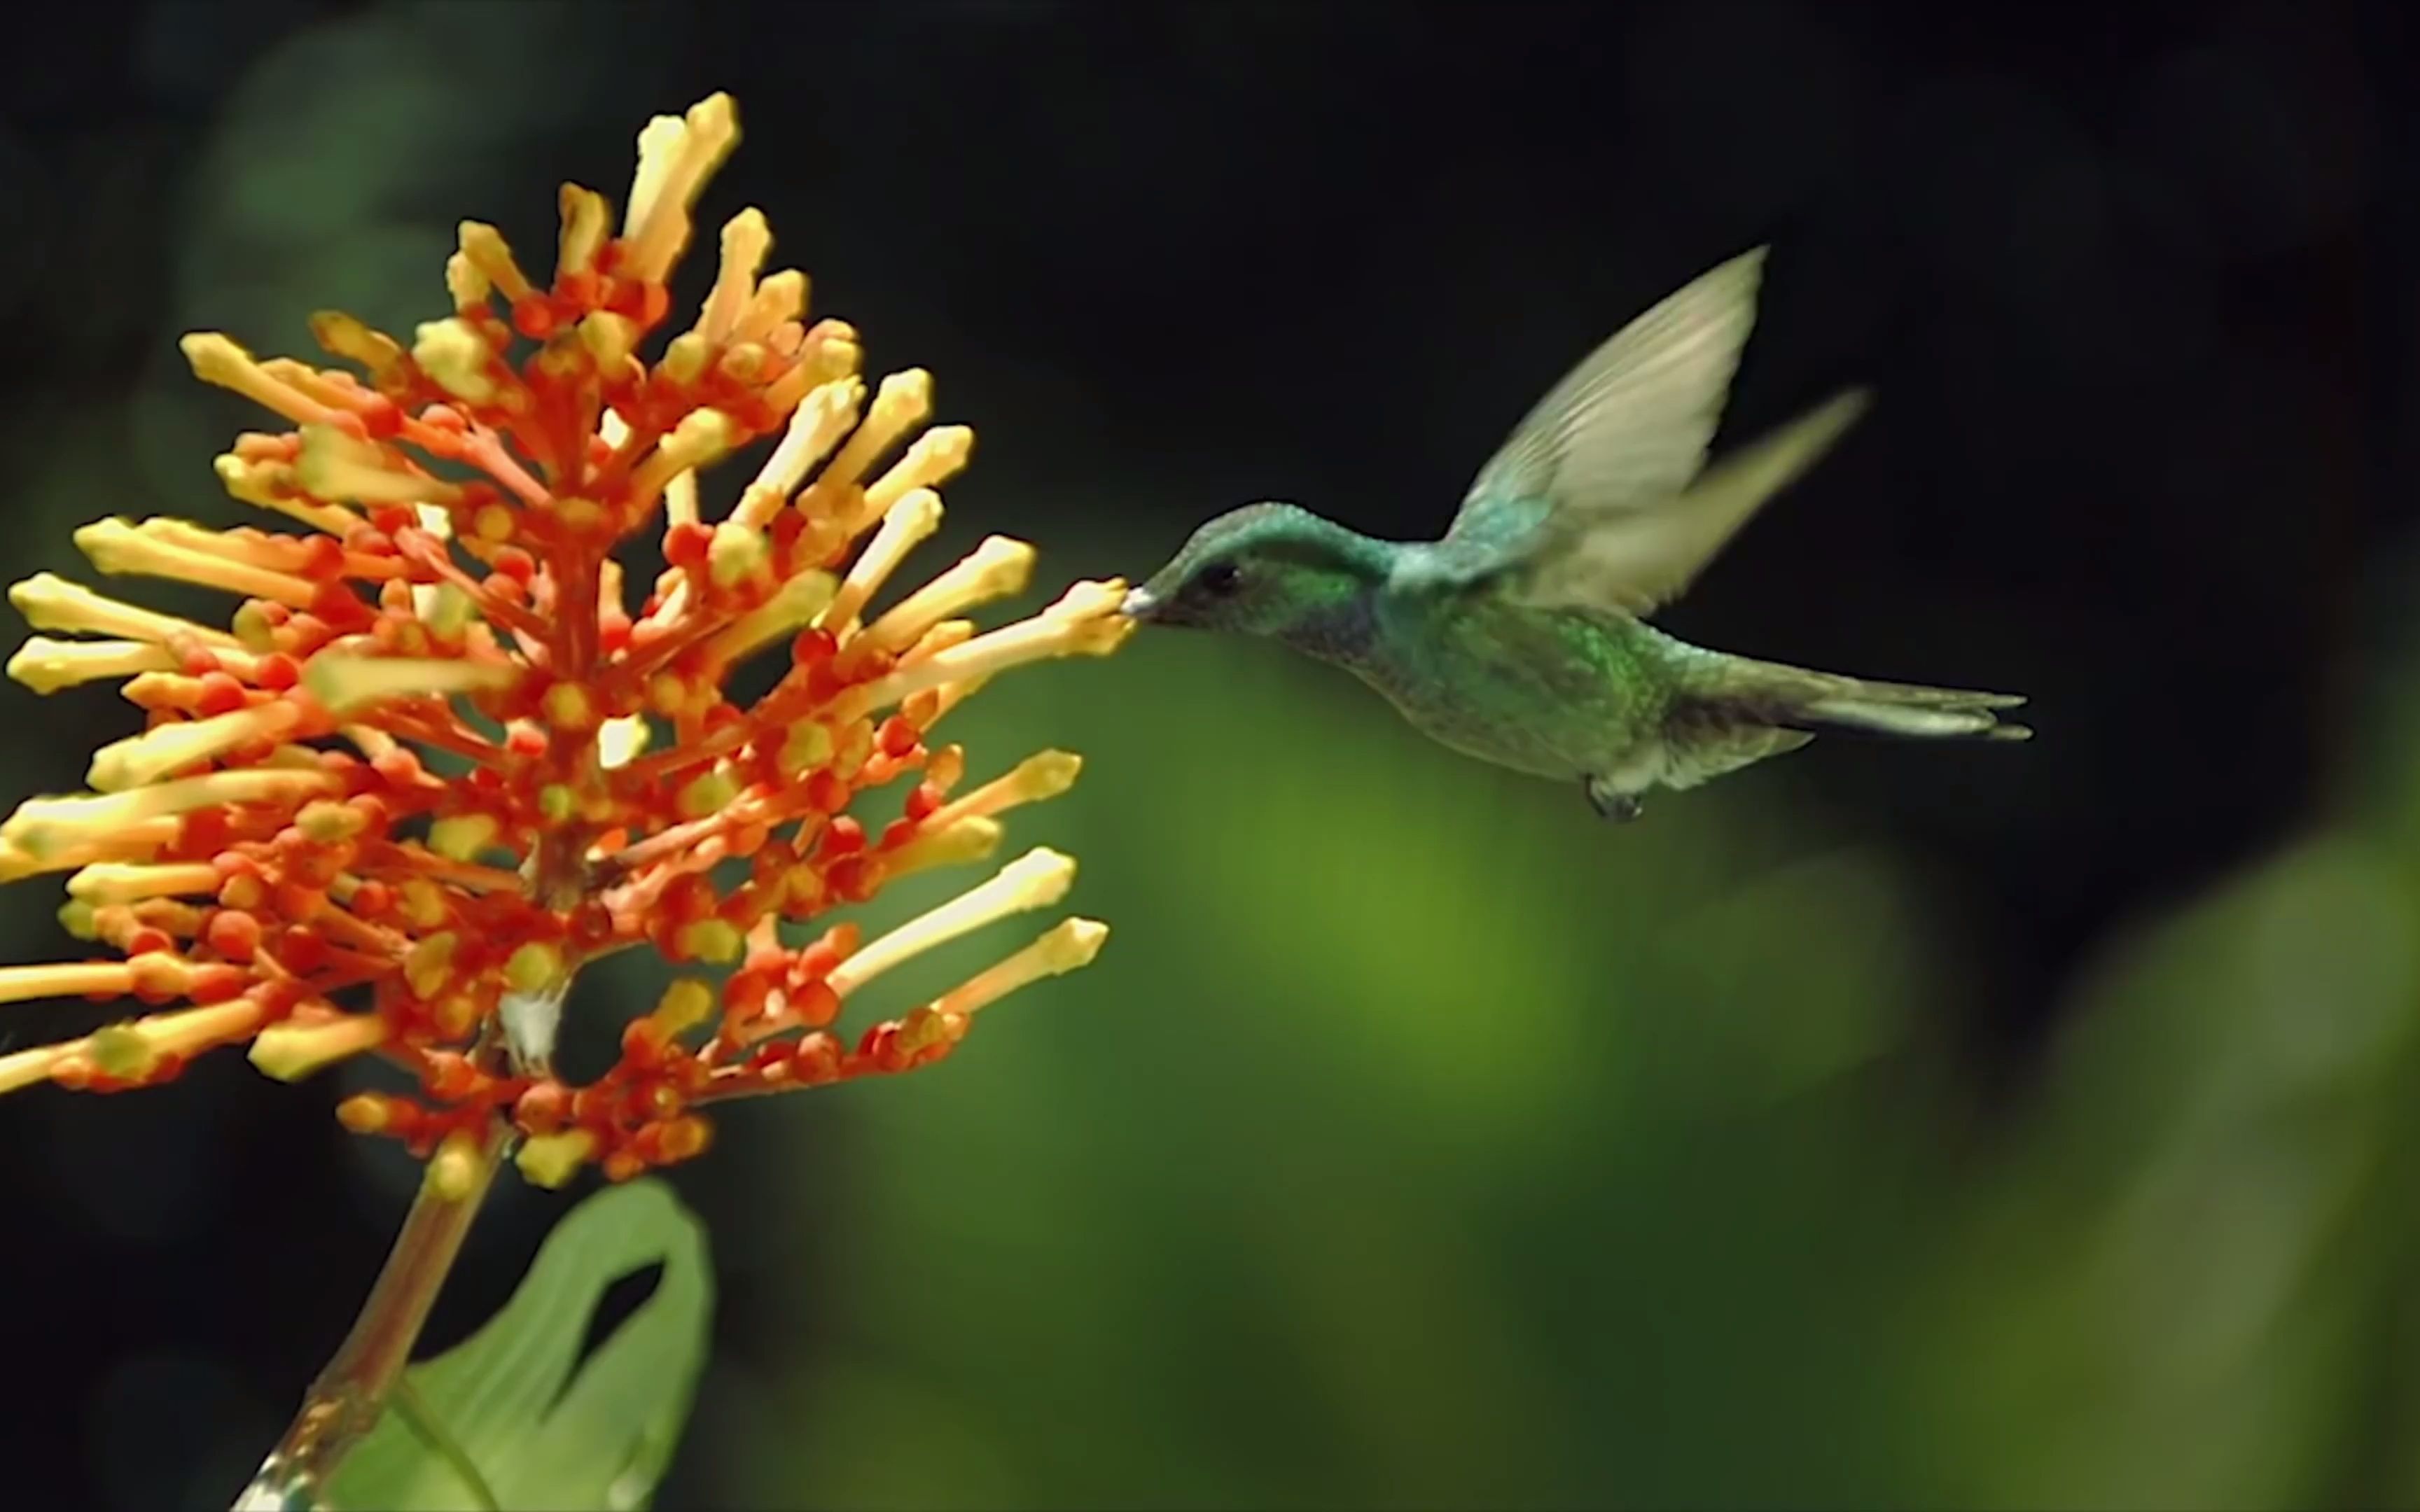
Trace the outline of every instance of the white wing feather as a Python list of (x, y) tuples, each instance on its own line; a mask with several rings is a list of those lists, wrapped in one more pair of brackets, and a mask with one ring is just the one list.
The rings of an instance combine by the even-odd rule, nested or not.
[(1515, 592), (1522, 601), (1537, 605), (1607, 607), (1641, 617), (1679, 595), (1762, 504), (1816, 462), (1868, 409), (1869, 394), (1852, 389), (1713, 465), (1682, 493), (1644, 507), (1574, 511), (1570, 520), (1549, 520), (1549, 528), (1565, 534), (1532, 559)]
[[(1759, 247), (1728, 260), (1654, 305), (1590, 355), (1540, 402), (1474, 480), (1445, 544), (1471, 548), (1466, 560), (1515, 573), (1514, 593), (1527, 603), (1595, 607), (1641, 615), (1678, 594), (1765, 500), (1813, 463), (1864, 409), (1863, 393), (1845, 393), (1699, 476), (1754, 320), (1766, 248)], [(1545, 517), (1520, 541), (1496, 539), (1517, 506), (1532, 501), (1546, 504)]]

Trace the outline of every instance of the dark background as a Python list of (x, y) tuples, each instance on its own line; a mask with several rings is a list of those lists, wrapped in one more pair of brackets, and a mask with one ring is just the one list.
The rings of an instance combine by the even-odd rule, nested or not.
[[(1693, 641), (1828, 669), (2032, 694), (2031, 747), (1937, 750), (1835, 740), (1699, 793), (1653, 800), (1634, 856), (1687, 855), (1689, 825), (1723, 810), (1726, 856), (1884, 855), (1954, 966), (1921, 1003), (1922, 1066), (1881, 1074), (1925, 1119), (1870, 1147), (1992, 1149), (2040, 1115), (2072, 979), (2135, 918), (2179, 906), (2298, 834), (2360, 820), (2356, 755), (2410, 650), (2416, 58), (2400, 7), (1662, 5), (353, 5), (229, 2), (49, 7), (0, 55), (0, 467), (11, 500), (10, 569), (70, 569), (70, 526), (104, 513), (226, 514), (203, 467), (242, 418), (184, 393), (172, 338), (195, 326), (297, 352), (309, 308), (343, 302), (394, 327), (438, 315), (452, 220), (494, 219), (542, 266), (558, 177), (622, 193), (638, 124), (721, 87), (738, 96), (746, 138), (702, 218), (758, 203), (827, 310), (867, 332), (872, 366), (926, 365), (983, 445), (954, 506), (1044, 546), (1047, 577), (1146, 572), (1201, 517), (1250, 499), (1293, 498), (1375, 534), (1434, 535), (1478, 463), (1563, 367), (1655, 298), (1752, 242), (1776, 247), (1725, 439), (1741, 440), (1852, 379), (1879, 388), (1874, 414), (1807, 484), (1781, 499), (1661, 623)], [(38, 1089), (0, 1106), (0, 1336), (20, 1389), (0, 1424), (14, 1502), (132, 1507), (231, 1492), (347, 1321), (399, 1212), (395, 1169), (351, 1147), (327, 1115), (341, 1087), (272, 1088), (231, 1057), (163, 1092), (101, 1103)], [(669, 1498), (767, 1503), (1555, 1504), (2025, 1496), (1985, 1468), (1906, 1470), (1889, 1442), (1913, 1420), (1877, 1408), (1845, 1469), (1797, 1408), (1852, 1380), (1757, 1407), (1730, 1390), (1539, 1368), (1585, 1435), (1603, 1412), (1664, 1448), (1536, 1475), (1488, 1457), (1389, 1477), (1386, 1433), (1360, 1454), (1127, 1443), (1131, 1473), (1086, 1478), (1079, 1430), (1055, 1415), (1009, 1436), (1040, 1458), (1006, 1482), (818, 1481), (819, 1465), (725, 1473), (692, 1442)], [(1276, 745), (1220, 745), (1218, 731), (1316, 705), (1300, 760), (1339, 783), (1416, 738), (1342, 679), (1268, 666), (1257, 649), (1134, 647), (1116, 667), (1178, 689), (1153, 705), (1090, 704), (1116, 755), (1070, 800), (1148, 792), (1164, 811), (1251, 813)], [(683, 1180), (727, 1257), (721, 1338), (753, 1370), (809, 1370), (848, 1288), (830, 1233), (871, 1203), (855, 1153), (795, 1170), (738, 1132)], [(10, 792), (64, 790), (129, 717), (96, 689), (40, 702), (11, 688)], [(1581, 800), (1420, 752), (1416, 799), (1382, 822), (1414, 830), (1466, 806), (1559, 836), (1581, 828)], [(1575, 1243), (1551, 1215), (1585, 1207), (1611, 1231), (1644, 1233), (1688, 1162), (1618, 1198), (1579, 1158), (1519, 1216), (1466, 1210), (1520, 1253)], [(437, 1333), (457, 1335), (500, 1299), (553, 1210), (516, 1197), (484, 1231)], [(1782, 1250), (1897, 1184), (1848, 1143), (1820, 1197), (1765, 1236)], [(1097, 990), (1145, 1013), (1156, 949), (1111, 890), (1083, 903), (1121, 926)], [(2350, 1448), (2303, 1480), (2216, 1479), (2259, 1498), (2394, 1496)], [(1785, 1352), (1731, 1276), (1674, 1315), (1668, 1349), (1698, 1350), (1691, 1317)], [(0, 949), (27, 961), (65, 951), (45, 879), (0, 901)], [(1172, 839), (1137, 822), (1124, 887), (1217, 887)], [(1168, 1432), (1314, 1431), (1302, 1416), (1175, 1396)], [(2034, 1493), (2181, 1505), (2193, 1486), (2082, 1470)], [(738, 1259), (752, 1216), (806, 1196), (823, 1217), (752, 1271)], [(1149, 1174), (1095, 1198), (1112, 1225), (1217, 1230), (1215, 1211), (1155, 1217)], [(876, 1138), (847, 1111), (787, 1109), (788, 1130), (846, 1153)], [(1150, 918), (1255, 949), (1249, 916), (1187, 902)], [(1271, 840), (1272, 866), (1371, 843), (1340, 821)], [(1280, 1096), (1243, 1062), (1202, 1095), (1234, 1119)], [(73, 1009), (25, 1006), (0, 1019), (0, 1047), (80, 1025)], [(1390, 1095), (1319, 1080), (1357, 1128)], [(1754, 1151), (1794, 1141), (1786, 1120), (1715, 1136)], [(1149, 1119), (1156, 1062), (1109, 1070)], [(1787, 924), (1735, 944), (1792, 969)], [(1084, 702), (1089, 670), (1048, 672), (1062, 712)], [(1222, 1452), (1264, 1459), (1264, 1480), (1202, 1471)], [(1478, 973), (1456, 988), (1483, 1028), (1493, 989)], [(1226, 1011), (1319, 1013), (1275, 993)], [(1634, 842), (1582, 832), (1557, 857)], [(710, 1381), (701, 1422), (744, 1391)], [(1477, 864), (1524, 864), (1475, 839)]]

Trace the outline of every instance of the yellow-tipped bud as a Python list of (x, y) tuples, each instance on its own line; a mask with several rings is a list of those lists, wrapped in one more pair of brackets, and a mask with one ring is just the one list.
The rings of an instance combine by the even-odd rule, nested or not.
[(920, 490), (908, 496), (884, 519), (881, 528), (857, 558), (832, 601), (818, 617), (818, 623), (828, 628), (843, 630), (851, 625), (873, 596), (911, 550), (938, 530), (944, 511), (938, 496), (929, 490)]
[(416, 585), (413, 590), (415, 609), (430, 633), (444, 643), (460, 642), (476, 616), (474, 604), (468, 593), (455, 583), (446, 583)]
[(667, 986), (648, 1018), (667, 1039), (686, 1032), (707, 1021), (714, 1010), (715, 995), (711, 987), (697, 979), (680, 979)]
[(106, 831), (89, 832), (78, 837), (54, 836), (57, 842), (38, 853), (10, 841), (0, 841), (0, 882), (17, 881), (46, 872), (68, 871), (105, 861), (145, 861), (178, 837), (180, 821), (173, 817), (155, 818)]
[(423, 1180), (428, 1192), (445, 1200), (458, 1202), (470, 1198), (482, 1183), (483, 1165), (475, 1137), (459, 1130), (446, 1135), (428, 1162)]
[(442, 993), (451, 977), (455, 954), (458, 947), (458, 936), (450, 930), (426, 937), (415, 944), (406, 956), (404, 969), (406, 982), (415, 996), (424, 1001), (432, 1000)]
[(711, 408), (693, 410), (683, 417), (673, 431), (633, 472), (629, 486), (633, 500), (651, 504), (675, 474), (712, 463), (728, 453), (737, 433), (729, 416)]
[(103, 862), (88, 865), (74, 872), (66, 886), (70, 897), (98, 906), (129, 903), (148, 898), (214, 894), (221, 885), (217, 870), (208, 862), (161, 864)]
[(639, 161), (626, 214), (624, 236), (629, 253), (626, 268), (630, 277), (650, 281), (663, 280), (690, 236), (690, 210), (706, 181), (738, 142), (736, 104), (728, 94), (720, 92), (692, 106), (682, 117), (656, 116), (639, 135)]
[[(930, 413), (932, 399), (932, 376), (923, 369), (911, 369), (887, 376), (880, 382), (864, 419), (815, 481), (812, 494), (832, 501), (861, 479), (866, 471)], [(867, 529), (880, 517), (869, 499), (868, 511), (853, 522), (852, 531)]]
[(684, 818), (694, 820), (721, 812), (738, 796), (739, 783), (728, 769), (718, 768), (701, 775), (683, 785), (676, 796), (677, 809)]
[(309, 1024), (285, 1023), (267, 1027), (254, 1041), (247, 1056), (256, 1068), (273, 1079), (289, 1083), (305, 1078), (333, 1064), (376, 1049), (386, 1041), (391, 1032), (385, 1021), (376, 1014), (350, 1014), (334, 1020)]
[(411, 353), (414, 363), (452, 396), (472, 404), (483, 404), (494, 398), (498, 388), (489, 369), (495, 355), (475, 328), (460, 318), (451, 318), (417, 325)]
[(313, 501), (293, 490), (300, 486), (291, 465), (283, 461), (252, 462), (233, 454), (224, 454), (214, 459), (213, 468), (226, 492), (235, 499), (275, 512), (340, 538), (361, 522), (360, 517), (345, 507)]
[(374, 763), (384, 760), (393, 752), (400, 748), (400, 742), (385, 732), (362, 724), (348, 724), (341, 727), (339, 733), (355, 747), (363, 758)]
[(35, 629), (120, 637), (153, 643), (163, 643), (176, 637), (190, 635), (214, 649), (240, 650), (242, 644), (231, 634), (120, 602), (50, 573), (41, 573), (10, 586), (8, 600)]
[(1075, 753), (1053, 749), (1032, 755), (1008, 773), (950, 803), (931, 816), (928, 822), (938, 826), (973, 816), (990, 816), (1021, 805), (1047, 800), (1068, 791), (1081, 770), (1081, 758)]
[(0, 1002), (17, 1002), (75, 996), (94, 996), (129, 994), (133, 988), (133, 967), (126, 962), (66, 963), (0, 966)]
[(314, 314), (309, 322), (315, 339), (332, 354), (361, 364), (376, 378), (395, 373), (405, 356), (402, 347), (390, 336), (342, 312), (324, 311)]
[(148, 783), (184, 768), (215, 759), (243, 747), (278, 738), (301, 723), (301, 711), (289, 702), (269, 702), (197, 720), (160, 724), (143, 733), (104, 746), (95, 752), (87, 772), (87, 783), (98, 793), (114, 793)]
[[(147, 841), (158, 832), (131, 830), (139, 822), (181, 814), (196, 810), (235, 804), (295, 802), (341, 788), (340, 779), (324, 771), (293, 769), (243, 769), (181, 779), (110, 795), (27, 800), (0, 827), (0, 842), (26, 854), (38, 862), (49, 862), (72, 854), (84, 857), (70, 864), (82, 865), (92, 859), (130, 857), (91, 854), (104, 841), (117, 842), (131, 836)], [(151, 849), (166, 841), (150, 840)]]
[(1025, 591), (1037, 554), (1031, 545), (995, 534), (983, 541), (974, 551), (882, 615), (866, 632), (874, 643), (895, 653), (906, 650), (938, 624), (967, 609)]
[(589, 1131), (577, 1129), (526, 1138), (515, 1154), (515, 1163), (522, 1177), (533, 1185), (549, 1191), (563, 1186), (590, 1159), (596, 1149), (595, 1137)]
[(886, 877), (892, 880), (929, 870), (968, 864), (988, 858), (996, 852), (1004, 833), (1003, 826), (989, 817), (967, 816), (942, 824), (929, 824), (926, 831), (896, 851), (886, 867)]
[(1124, 618), (1120, 611), (1129, 587), (1123, 578), (1104, 580), (1086, 580), (1074, 583), (1055, 601), (1041, 611), (1043, 618), (1087, 620), (1106, 617)]
[(357, 838), (367, 828), (369, 821), (361, 810), (340, 803), (319, 800), (304, 805), (295, 818), (296, 827), (313, 842), (327, 845), (339, 844)]
[(514, 993), (535, 994), (558, 982), (565, 973), (564, 958), (560, 950), (550, 945), (533, 941), (522, 945), (514, 950), (506, 962), (504, 974), (506, 986)]
[(96, 1068), (106, 1075), (122, 1080), (136, 1081), (147, 1079), (160, 1065), (162, 1054), (132, 1022), (106, 1026), (87, 1038), (87, 1053)]
[(1037, 938), (1030, 945), (948, 993), (931, 1006), (940, 1014), (969, 1016), (1029, 984), (1083, 967), (1094, 959), (1109, 934), (1108, 925), (1096, 920), (1070, 918)]
[(763, 211), (750, 207), (732, 218), (721, 230), (719, 275), (707, 297), (695, 328), (707, 341), (721, 344), (731, 338), (754, 291), (756, 275), (770, 249), (772, 238)]
[(891, 704), (925, 688), (992, 675), (1004, 669), (1034, 661), (1076, 655), (1103, 656), (1115, 651), (1134, 629), (1134, 622), (1110, 611), (1089, 615), (1047, 611), (1034, 618), (994, 631), (898, 669), (884, 677), (851, 691), (840, 701), (843, 710), (853, 715)]
[(197, 379), (230, 390), (297, 424), (322, 424), (335, 419), (335, 413), (292, 386), (270, 375), (247, 351), (221, 332), (194, 332), (180, 338), (179, 346)]
[(246, 998), (231, 1002), (153, 1015), (101, 1029), (82, 1042), (85, 1052), (104, 1073), (134, 1081), (147, 1077), (167, 1056), (187, 1060), (206, 1050), (251, 1034), (261, 1024), (263, 1010)]
[(330, 713), (344, 714), (385, 700), (502, 690), (512, 687), (522, 674), (514, 665), (439, 658), (373, 657), (324, 651), (308, 661), (303, 671), (303, 686)]
[(744, 342), (768, 342), (778, 328), (800, 318), (806, 307), (809, 284), (806, 274), (795, 269), (777, 272), (761, 280), (730, 334), (731, 340)]
[(797, 373), (782, 381), (786, 384), (795, 381), (802, 392), (815, 385), (861, 373), (863, 352), (853, 329), (840, 321), (819, 321), (814, 331), (803, 334)]
[(628, 317), (607, 311), (596, 311), (582, 317), (577, 328), (582, 344), (590, 354), (599, 371), (611, 373), (619, 371), (634, 352), (641, 335), (637, 323)]
[(702, 335), (690, 331), (674, 338), (667, 345), (664, 354), (658, 366), (659, 376), (668, 382), (682, 385), (692, 384), (703, 376), (713, 349)]
[(213, 530), (176, 518), (149, 517), (132, 526), (132, 534), (137, 541), (173, 548), (178, 551), (281, 573), (301, 572), (312, 553), (304, 542), (287, 534), (267, 534), (256, 531), (227, 532)]
[(768, 570), (770, 554), (764, 532), (734, 518), (720, 522), (712, 532), (707, 548), (707, 574), (716, 588), (732, 589)]
[(499, 822), (491, 815), (480, 812), (442, 817), (431, 825), (427, 847), (441, 856), (460, 861), (473, 860), (493, 841), (499, 831)]
[(610, 233), (610, 208), (601, 193), (566, 182), (560, 187), (558, 197), (560, 226), (556, 277), (590, 271)]
[(412, 469), (399, 455), (333, 426), (303, 426), (301, 448), (295, 463), (295, 476), (299, 485), (322, 500), (367, 503), (411, 503), (417, 505), (440, 505), (457, 501), (462, 493), (458, 486)]
[(788, 728), (777, 758), (777, 766), (786, 776), (798, 778), (831, 760), (835, 748), (830, 729), (821, 721), (810, 718), (798, 721)]
[(858, 422), (865, 386), (861, 378), (851, 376), (823, 384), (811, 391), (793, 411), (783, 437), (743, 495), (734, 517), (754, 525), (765, 525), (797, 488), (808, 471), (822, 461)]
[(99, 680), (128, 677), (146, 671), (173, 671), (178, 663), (163, 646), (131, 640), (76, 642), (57, 640), (37, 636), (29, 639), (7, 663), (7, 675), (44, 696), (64, 687)]
[(919, 437), (905, 455), (866, 490), (868, 513), (877, 516), (892, 507), (899, 499), (918, 488), (936, 487), (964, 469), (971, 455), (975, 436), (970, 427), (961, 425), (935, 426)]
[(574, 733), (587, 730), (597, 722), (594, 700), (585, 687), (576, 683), (565, 682), (555, 684), (547, 689), (541, 701), (548, 723), (556, 729)]
[(448, 292), (458, 312), (467, 314), (476, 310), (488, 302), (492, 291), (492, 285), (486, 275), (468, 256), (458, 251), (447, 257), (444, 267), (444, 279)]
[(412, 875), (405, 879), (399, 891), (405, 917), (417, 930), (432, 930), (449, 917), (445, 892), (426, 876)]
[(1047, 906), (1063, 898), (1073, 881), (1077, 865), (1071, 857), (1046, 848), (1037, 848), (1012, 863), (987, 882), (864, 946), (833, 970), (827, 982), (843, 998), (881, 973), (916, 955), (1012, 914)]
[(813, 622), (832, 600), (838, 584), (830, 572), (809, 571), (790, 579), (763, 605), (713, 636), (706, 642), (705, 653), (712, 661), (727, 664), (738, 661)]
[(688, 956), (713, 964), (726, 964), (738, 960), (745, 946), (744, 936), (737, 927), (721, 918), (708, 918), (692, 923), (679, 932), (676, 943)]
[(509, 300), (519, 301), (535, 292), (520, 268), (505, 239), (494, 225), (465, 220), (458, 225), (458, 247), (463, 256)]
[(686, 123), (677, 116), (655, 116), (648, 120), (637, 136), (637, 161), (633, 179), (626, 201), (623, 238), (633, 237), (645, 217), (652, 214), (687, 136)]
[(141, 528), (120, 517), (110, 517), (83, 526), (72, 532), (75, 543), (100, 571), (111, 575), (144, 575), (196, 583), (302, 608), (310, 604), (316, 594), (312, 584), (300, 577), (215, 556), (163, 539), (159, 530), (145, 528), (167, 522), (147, 522)]

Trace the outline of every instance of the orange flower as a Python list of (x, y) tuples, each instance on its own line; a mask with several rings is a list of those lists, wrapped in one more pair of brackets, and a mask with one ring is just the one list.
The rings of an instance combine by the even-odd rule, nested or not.
[[(502, 1109), (520, 1126), (521, 1169), (550, 1185), (593, 1159), (616, 1180), (701, 1151), (708, 1102), (920, 1067), (948, 1055), (978, 1010), (1016, 988), (1090, 961), (1106, 928), (1073, 918), (949, 994), (846, 1044), (832, 1030), (845, 1000), (896, 962), (1011, 913), (1055, 904), (1073, 878), (1068, 858), (1036, 850), (957, 900), (867, 945), (845, 922), (796, 948), (778, 930), (870, 897), (892, 876), (989, 855), (1002, 810), (1065, 791), (1078, 759), (1045, 753), (959, 796), (963, 751), (930, 742), (937, 721), (998, 671), (1047, 656), (1111, 652), (1126, 634), (1119, 583), (1082, 583), (1032, 620), (980, 635), (963, 612), (1024, 588), (1033, 551), (1001, 537), (868, 620), (869, 603), (942, 513), (934, 487), (966, 464), (970, 431), (923, 425), (932, 386), (921, 370), (885, 378), (867, 403), (855, 331), (832, 318), (805, 324), (806, 279), (794, 270), (758, 278), (771, 238), (754, 208), (723, 227), (720, 273), (695, 323), (644, 362), (701, 188), (738, 137), (732, 100), (721, 95), (647, 127), (619, 237), (602, 195), (566, 184), (553, 284), (533, 285), (494, 227), (465, 222), (446, 273), (456, 310), (403, 343), (337, 313), (314, 318), (319, 343), (367, 376), (253, 358), (222, 334), (184, 339), (196, 376), (251, 397), (296, 428), (242, 437), (216, 467), (227, 491), (302, 532), (106, 519), (76, 532), (98, 570), (203, 583), (241, 597), (225, 631), (133, 607), (45, 573), (8, 595), (36, 629), (94, 639), (28, 640), (7, 670), (39, 692), (120, 677), (148, 728), (95, 754), (85, 795), (27, 801), (0, 827), (0, 878), (69, 871), (66, 924), (124, 959), (0, 968), (0, 1001), (80, 995), (169, 1009), (0, 1058), (0, 1092), (42, 1081), (96, 1091), (159, 1084), (206, 1049), (248, 1041), (256, 1066), (285, 1080), (373, 1051), (418, 1073), (420, 1095), (349, 1098), (342, 1121), (429, 1150)], [(717, 986), (684, 979), (627, 1029), (618, 1064), (585, 1088), (558, 1081), (550, 1058), (565, 993), (583, 963), (644, 943), (675, 961), (737, 966)], [(697, 473), (756, 437), (779, 437), (721, 519), (702, 515)], [(667, 567), (633, 610), (616, 550), (656, 530)], [(785, 646), (790, 668), (761, 698), (735, 703), (725, 683), (741, 662)], [(845, 811), (861, 794), (910, 779), (902, 815), (874, 832)], [(718, 887), (713, 870), (743, 860), (745, 880)], [(367, 988), (367, 1011), (339, 1009), (337, 994)]]

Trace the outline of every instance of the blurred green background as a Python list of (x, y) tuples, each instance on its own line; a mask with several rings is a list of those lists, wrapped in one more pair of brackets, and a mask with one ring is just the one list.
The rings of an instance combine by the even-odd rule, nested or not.
[[(1877, 420), (1745, 536), (1669, 622), (1691, 640), (1823, 667), (2036, 694), (2033, 747), (1918, 749), (1832, 740), (1606, 828), (1574, 792), (1479, 766), (1419, 741), (1346, 678), (1254, 648), (1146, 633), (1115, 658), (1018, 671), (951, 717), (976, 780), (1054, 745), (1088, 759), (1073, 795), (1016, 817), (1004, 855), (1047, 842), (1080, 858), (1073, 908), (1114, 926), (1094, 966), (1003, 1004), (938, 1072), (731, 1109), (711, 1157), (675, 1177), (715, 1237), (717, 1350), (662, 1505), (760, 1508), (2420, 1505), (2420, 642), (2410, 615), (2412, 111), (2390, 86), (2413, 57), (2397, 13), (1897, 8), (1153, 8), (968, 4), (872, 8), (235, 1), (80, 7), (0, 68), (0, 326), (8, 334), (6, 567), (81, 574), (67, 531), (108, 512), (235, 519), (207, 463), (253, 415), (185, 378), (173, 336), (215, 327), (260, 351), (304, 351), (308, 312), (335, 304), (395, 329), (438, 315), (453, 221), (493, 219), (540, 263), (559, 177), (622, 193), (643, 118), (730, 87), (749, 133), (706, 211), (762, 204), (823, 308), (862, 327), (877, 370), (922, 363), (983, 438), (930, 568), (996, 530), (1043, 547), (1037, 604), (1072, 578), (1147, 571), (1200, 517), (1252, 497), (1295, 497), (1384, 533), (1434, 532), (1477, 461), (1563, 365), (1659, 293), (1757, 238), (1782, 248), (1730, 436), (1761, 428), (1848, 376), (1880, 380)], [(37, 1090), (0, 1104), (0, 1341), (29, 1398), (0, 1431), (24, 1504), (224, 1505), (344, 1330), (401, 1211), (411, 1170), (329, 1118), (348, 1078), (286, 1089), (225, 1057), (166, 1090), (106, 1102)], [(98, 689), (41, 701), (0, 689), (0, 790), (65, 791), (132, 717)], [(505, 1184), (431, 1331), (442, 1344), (493, 1310), (568, 1198)], [(621, 961), (583, 980), (573, 1011), (594, 1039), (653, 995), (661, 974)], [(0, 892), (6, 959), (66, 954), (48, 885)], [(1022, 940), (1020, 919), (885, 983), (899, 1009)], [(0, 1017), (0, 1048), (79, 1030), (81, 1009), (44, 1004)], [(901, 918), (973, 877), (903, 885), (866, 918)]]

